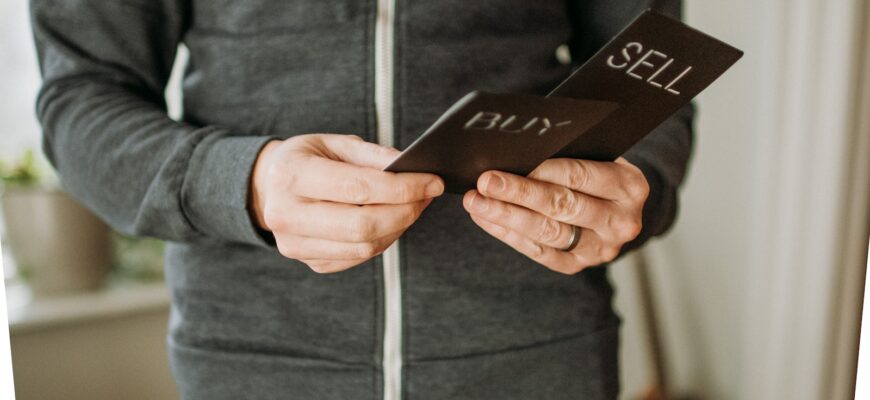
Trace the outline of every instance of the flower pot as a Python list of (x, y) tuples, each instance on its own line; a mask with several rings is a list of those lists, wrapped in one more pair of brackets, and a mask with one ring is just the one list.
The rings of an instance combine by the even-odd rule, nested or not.
[(6, 236), (4, 244), (11, 253), (18, 269), (31, 286), (35, 295), (49, 295), (96, 289), (101, 286), (111, 266), (110, 230), (102, 221), (63, 192), (54, 190), (12, 188), (3, 193), (2, 202)]

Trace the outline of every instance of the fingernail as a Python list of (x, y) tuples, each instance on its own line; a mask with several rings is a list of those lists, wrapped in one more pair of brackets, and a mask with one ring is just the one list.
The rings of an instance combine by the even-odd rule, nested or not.
[(473, 193), (469, 201), (469, 205), (472, 210), (476, 212), (484, 212), (487, 208), (487, 200), (481, 196), (476, 193)]
[(431, 181), (425, 188), (425, 195), (429, 197), (434, 197), (442, 194), (444, 188), (442, 184), (438, 181)]
[(496, 174), (490, 174), (489, 178), (485, 185), (485, 191), (492, 193), (497, 193), (503, 190), (505, 186), (505, 182), (503, 178)]

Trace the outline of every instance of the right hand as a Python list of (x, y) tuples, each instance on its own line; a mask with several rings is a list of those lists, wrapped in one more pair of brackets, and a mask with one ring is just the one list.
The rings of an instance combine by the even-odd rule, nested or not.
[(444, 192), (444, 183), (437, 175), (426, 173), (398, 173), (382, 171), (400, 152), (396, 149), (367, 142), (357, 136), (334, 134), (306, 134), (266, 144), (259, 154), (253, 170), (250, 207), (251, 216), (261, 228), (274, 234), (279, 252), (286, 257), (299, 260), (318, 273), (328, 273), (346, 270), (382, 253), (416, 220), (433, 199)]

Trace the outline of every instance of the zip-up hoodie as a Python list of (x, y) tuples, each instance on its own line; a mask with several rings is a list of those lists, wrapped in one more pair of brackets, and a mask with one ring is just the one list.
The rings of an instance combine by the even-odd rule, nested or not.
[[(605, 399), (618, 393), (617, 351), (619, 319), (611, 309), (612, 291), (602, 265), (571, 276), (556, 273), (528, 259), (478, 228), (462, 208), (461, 196), (448, 194), (438, 197), (389, 252), (344, 272), (322, 275), (285, 256), (259, 234), (247, 212), (250, 173), (258, 152), (268, 140), (315, 132), (357, 134), (369, 141), (406, 148), (452, 103), (471, 90), (508, 93), (545, 94), (647, 7), (679, 17), (679, 1), (607, 0), (317, 0), (31, 0), (32, 21), (43, 79), (36, 110), (43, 127), (45, 152), (58, 171), (65, 189), (121, 232), (167, 239), (166, 272), (173, 299), (168, 342), (170, 362), (183, 399)], [(622, 250), (628, 251), (670, 227), (677, 209), (677, 192), (690, 154), (692, 109), (686, 106), (626, 154), (627, 159), (642, 169), (651, 187), (640, 236)], [(179, 46), (183, 42), (191, 55), (183, 77), (183, 116), (179, 122), (168, 118), (163, 93)]]

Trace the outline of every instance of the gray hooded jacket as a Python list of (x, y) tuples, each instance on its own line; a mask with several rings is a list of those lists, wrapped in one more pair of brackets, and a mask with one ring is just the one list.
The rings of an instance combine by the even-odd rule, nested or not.
[[(341, 273), (318, 275), (298, 261), (286, 259), (257, 232), (247, 213), (249, 179), (257, 151), (270, 139), (314, 132), (349, 133), (404, 149), (453, 102), (471, 90), (545, 94), (643, 10), (650, 7), (678, 17), (679, 1), (613, 0), (32, 0), (32, 22), (44, 81), (36, 109), (44, 130), (44, 148), (68, 191), (121, 232), (167, 239), (166, 271), (173, 301), (169, 336), (170, 358), (180, 393), (185, 399), (599, 399), (615, 397), (618, 390), (616, 358), (619, 320), (611, 309), (612, 291), (602, 266), (568, 277), (536, 264), (478, 228), (461, 207), (461, 195), (438, 197), (399, 241), (398, 250)], [(686, 106), (625, 155), (645, 173), (651, 187), (641, 234), (625, 251), (668, 229), (676, 213), (677, 193), (690, 154), (692, 109)], [(191, 57), (183, 78), (184, 117), (178, 122), (168, 118), (163, 93), (180, 42), (188, 47)], [(385, 101), (375, 104), (375, 87), (392, 82)], [(555, 56), (555, 49), (568, 43), (574, 64)], [(393, 119), (379, 127), (375, 120), (390, 110)]]

